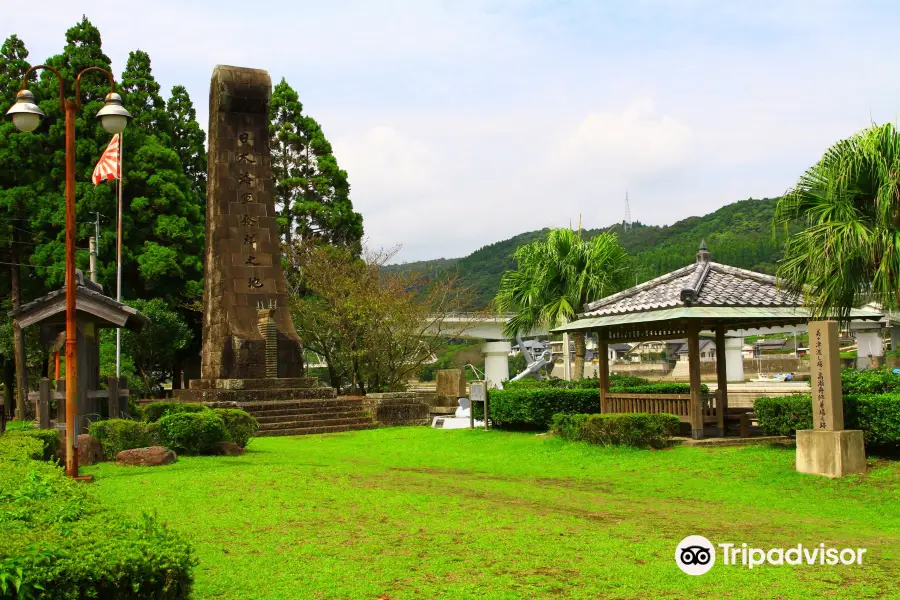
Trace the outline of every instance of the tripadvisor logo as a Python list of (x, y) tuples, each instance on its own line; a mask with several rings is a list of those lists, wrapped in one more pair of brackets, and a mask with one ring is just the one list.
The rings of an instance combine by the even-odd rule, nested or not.
[[(719, 549), (723, 564), (730, 566), (744, 566), (749, 569), (766, 564), (777, 566), (820, 565), (834, 566), (840, 564), (844, 565), (861, 564), (867, 548), (840, 548), (826, 547), (824, 543), (811, 547), (806, 547), (801, 544), (790, 548), (774, 548), (767, 550), (749, 547), (746, 543), (739, 545), (732, 543), (721, 543), (716, 545)], [(684, 573), (691, 575), (702, 575), (709, 571), (716, 562), (716, 548), (707, 538), (697, 535), (692, 535), (683, 539), (675, 549), (675, 562)]]

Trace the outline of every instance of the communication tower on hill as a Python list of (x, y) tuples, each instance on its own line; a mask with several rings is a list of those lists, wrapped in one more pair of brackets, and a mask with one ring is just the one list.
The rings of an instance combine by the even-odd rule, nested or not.
[(625, 217), (623, 223), (623, 231), (626, 232), (632, 229), (632, 224), (627, 190), (626, 189), (625, 200)]

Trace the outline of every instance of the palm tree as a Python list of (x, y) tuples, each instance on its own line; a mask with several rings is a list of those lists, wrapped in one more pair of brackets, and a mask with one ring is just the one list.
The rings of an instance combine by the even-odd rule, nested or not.
[[(615, 234), (607, 233), (599, 234), (589, 241), (582, 239), (581, 233), (566, 229), (555, 229), (550, 231), (546, 239), (536, 241), (518, 248), (514, 255), (518, 268), (503, 275), (494, 305), (500, 311), (517, 313), (505, 326), (505, 333), (511, 337), (517, 334), (524, 335), (537, 328), (544, 327), (552, 328), (560, 326), (572, 320), (585, 304), (620, 290), (627, 285), (631, 271), (631, 262), (625, 250), (619, 243)], [(583, 373), (585, 356), (585, 333), (575, 331), (575, 378), (580, 379)]]
[(851, 308), (866, 301), (879, 301), (885, 308), (896, 309), (900, 303), (900, 168), (900, 133), (893, 124), (873, 126), (837, 143), (828, 149), (820, 161), (805, 172), (796, 185), (778, 202), (774, 223), (787, 231), (797, 219), (805, 221), (806, 229), (789, 236), (777, 272), (780, 283), (795, 296), (803, 297), (816, 318), (831, 317), (846, 318)]

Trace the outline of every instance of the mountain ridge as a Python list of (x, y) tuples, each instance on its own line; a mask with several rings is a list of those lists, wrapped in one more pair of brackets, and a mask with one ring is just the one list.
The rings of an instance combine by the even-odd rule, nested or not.
[[(774, 275), (777, 262), (781, 257), (783, 240), (779, 240), (771, 224), (778, 198), (750, 199), (726, 205), (706, 215), (689, 217), (665, 226), (645, 225), (635, 221), (626, 232), (621, 222), (606, 228), (583, 230), (586, 240), (606, 231), (615, 232), (634, 262), (635, 283), (643, 282), (693, 262), (701, 240), (705, 240), (713, 259), (717, 262)], [(482, 308), (488, 305), (496, 293), (500, 279), (506, 270), (515, 268), (513, 254), (518, 247), (544, 237), (549, 228), (526, 232), (484, 246), (464, 257), (435, 259), (388, 265), (385, 270), (427, 273), (437, 273), (456, 268), (461, 286), (468, 287), (473, 297), (471, 308)]]

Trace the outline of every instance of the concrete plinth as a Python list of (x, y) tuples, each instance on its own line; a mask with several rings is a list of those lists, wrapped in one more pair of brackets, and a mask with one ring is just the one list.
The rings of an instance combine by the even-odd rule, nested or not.
[(726, 337), (725, 342), (726, 375), (728, 383), (743, 383), (745, 379), (742, 349), (744, 340), (742, 337), (738, 338), (734, 337)]
[(797, 446), (796, 455), (796, 470), (802, 473), (823, 475), (833, 478), (840, 477), (849, 474), (866, 472), (866, 459), (864, 447), (863, 432), (859, 430), (798, 430), (796, 437)]
[(496, 387), (504, 381), (509, 380), (509, 374), (508, 357), (511, 350), (511, 343), (504, 341), (486, 342), (482, 347), (482, 352), (485, 357), (485, 374), (486, 384), (488, 388)]

